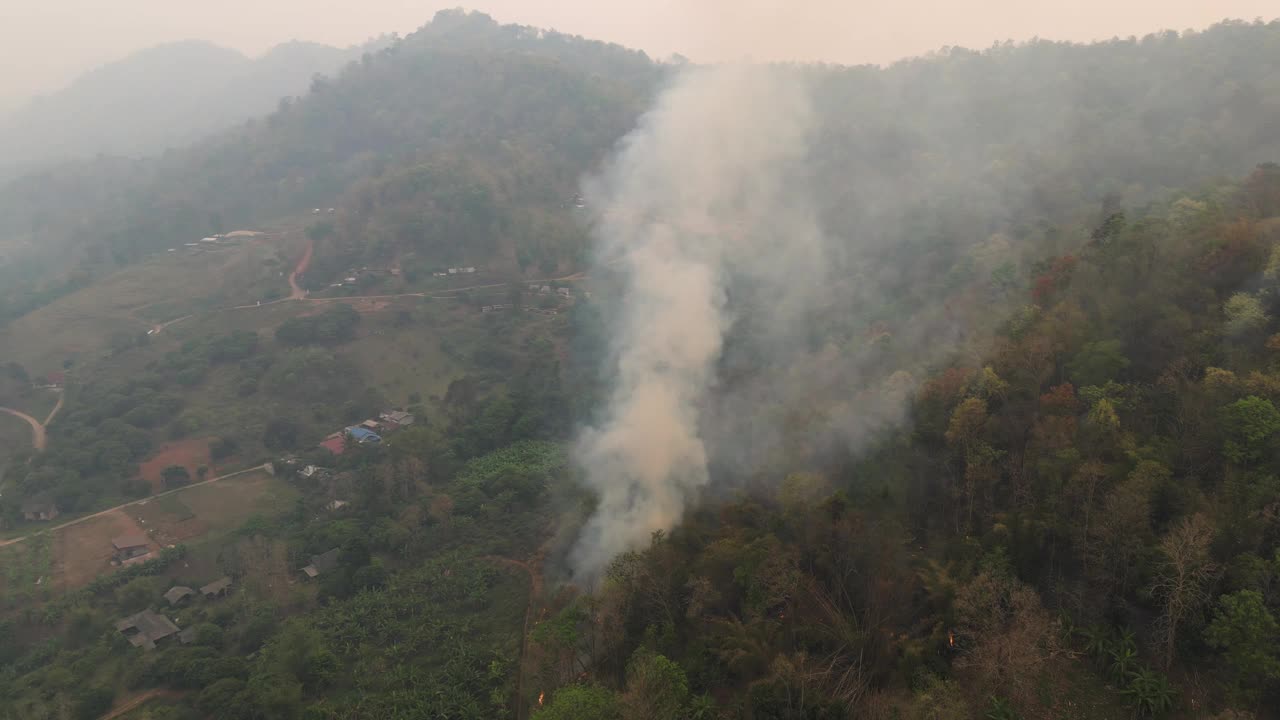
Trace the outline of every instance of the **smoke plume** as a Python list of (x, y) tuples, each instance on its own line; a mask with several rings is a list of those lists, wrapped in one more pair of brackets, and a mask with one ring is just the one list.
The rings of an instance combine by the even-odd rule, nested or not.
[(599, 175), (585, 184), (584, 195), (596, 214), (594, 231), (600, 258), (624, 277), (620, 308), (612, 326), (611, 368), (616, 379), (601, 422), (581, 433), (575, 455), (600, 503), (584, 528), (570, 558), (578, 577), (594, 578), (616, 554), (645, 544), (652, 532), (677, 524), (688, 502), (708, 484), (708, 452), (700, 429), (727, 334), (736, 319), (728, 298), (730, 286), (772, 298), (766, 305), (753, 305), (752, 325), (783, 330), (803, 312), (820, 277), (823, 242), (804, 186), (814, 119), (805, 85), (798, 73), (781, 67), (721, 66), (682, 70)]

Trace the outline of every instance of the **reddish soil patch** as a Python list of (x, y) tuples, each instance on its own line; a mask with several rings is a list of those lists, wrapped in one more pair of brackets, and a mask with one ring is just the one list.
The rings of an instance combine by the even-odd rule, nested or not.
[(190, 474), (193, 482), (198, 482), (197, 471), (200, 466), (209, 466), (209, 477), (213, 477), (217, 474), (210, 461), (209, 447), (211, 438), (202, 439), (192, 439), (166, 444), (152, 457), (140, 465), (140, 476), (151, 485), (153, 493), (163, 492), (165, 488), (161, 474), (165, 468), (175, 465), (185, 467)]
[(291, 299), (301, 299), (306, 297), (306, 291), (297, 283), (297, 277), (305, 273), (311, 260), (314, 248), (314, 242), (309, 238), (304, 253), (289, 276), (288, 280), (291, 288)]
[[(89, 583), (100, 575), (115, 570), (110, 561), (113, 554), (112, 539), (127, 534), (145, 534), (145, 525), (141, 525), (127, 512), (130, 508), (114, 511), (65, 528), (55, 534), (53, 580), (56, 587), (63, 589), (74, 589)], [(158, 550), (159, 546), (151, 542), (152, 551)]]

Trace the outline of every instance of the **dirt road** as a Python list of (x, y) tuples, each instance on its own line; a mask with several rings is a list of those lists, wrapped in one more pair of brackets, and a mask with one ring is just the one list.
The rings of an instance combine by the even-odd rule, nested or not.
[[(131, 506), (146, 503), (165, 496), (241, 475), (266, 469), (267, 465), (264, 464), (177, 488), (125, 503), (51, 527), (42, 529), (40, 532), (52, 533), (74, 525), (88, 521)], [(32, 536), (27, 535), (0, 542), (0, 547), (20, 543)]]
[(101, 716), (98, 720), (113, 720), (124, 715), (151, 700), (158, 697), (180, 698), (186, 693), (179, 691), (163, 689), (152, 689), (132, 697), (116, 706), (106, 714)]
[(166, 328), (193, 316), (191, 315), (187, 315), (164, 322), (153, 326), (149, 334), (153, 335), (158, 334)]
[(12, 408), (0, 407), (0, 412), (11, 415), (25, 421), (32, 427), (33, 445), (37, 451), (43, 451), (47, 443), (47, 434), (46, 427), (54, 418), (62, 407), (65, 397), (61, 389), (57, 389), (58, 397), (57, 402), (48, 415), (42, 422), (24, 412)]
[(291, 294), (290, 299), (297, 300), (304, 299), (307, 295), (307, 291), (300, 286), (297, 282), (297, 277), (305, 272), (311, 260), (314, 248), (314, 240), (308, 239), (304, 253), (289, 276), (288, 280), (291, 290)]
[(33, 438), (33, 445), (37, 451), (44, 451), (46, 444), (46, 433), (44, 425), (31, 416), (21, 411), (15, 409), (4, 407), (0, 407), (0, 411), (18, 418), (25, 421), (31, 426)]
[(54, 391), (58, 393), (58, 400), (54, 407), (43, 421), (42, 425), (47, 427), (62, 408), (65, 397), (63, 390), (59, 388)]

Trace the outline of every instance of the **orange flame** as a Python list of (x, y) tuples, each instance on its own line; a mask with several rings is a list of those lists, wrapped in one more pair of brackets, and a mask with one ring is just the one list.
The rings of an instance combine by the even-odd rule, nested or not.
[(544, 702), (544, 698), (545, 694), (544, 692), (540, 692), (538, 698), (538, 706), (542, 706)]
[(954, 648), (955, 642), (954, 634), (952, 631), (948, 631), (948, 641), (949, 647)]

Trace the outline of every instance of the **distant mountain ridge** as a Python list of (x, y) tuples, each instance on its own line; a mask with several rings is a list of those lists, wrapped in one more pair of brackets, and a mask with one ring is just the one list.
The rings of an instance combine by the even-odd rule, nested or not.
[(282, 97), (305, 95), (315, 74), (330, 75), (363, 53), (386, 44), (375, 40), (367, 45), (343, 49), (314, 43), (295, 41), (282, 44), (255, 59), (233, 50), (202, 41), (183, 41), (151, 47), (85, 73), (67, 87), (0, 116), (0, 177), (45, 165), (99, 155), (147, 155), (188, 144), (204, 136), (274, 110)]

